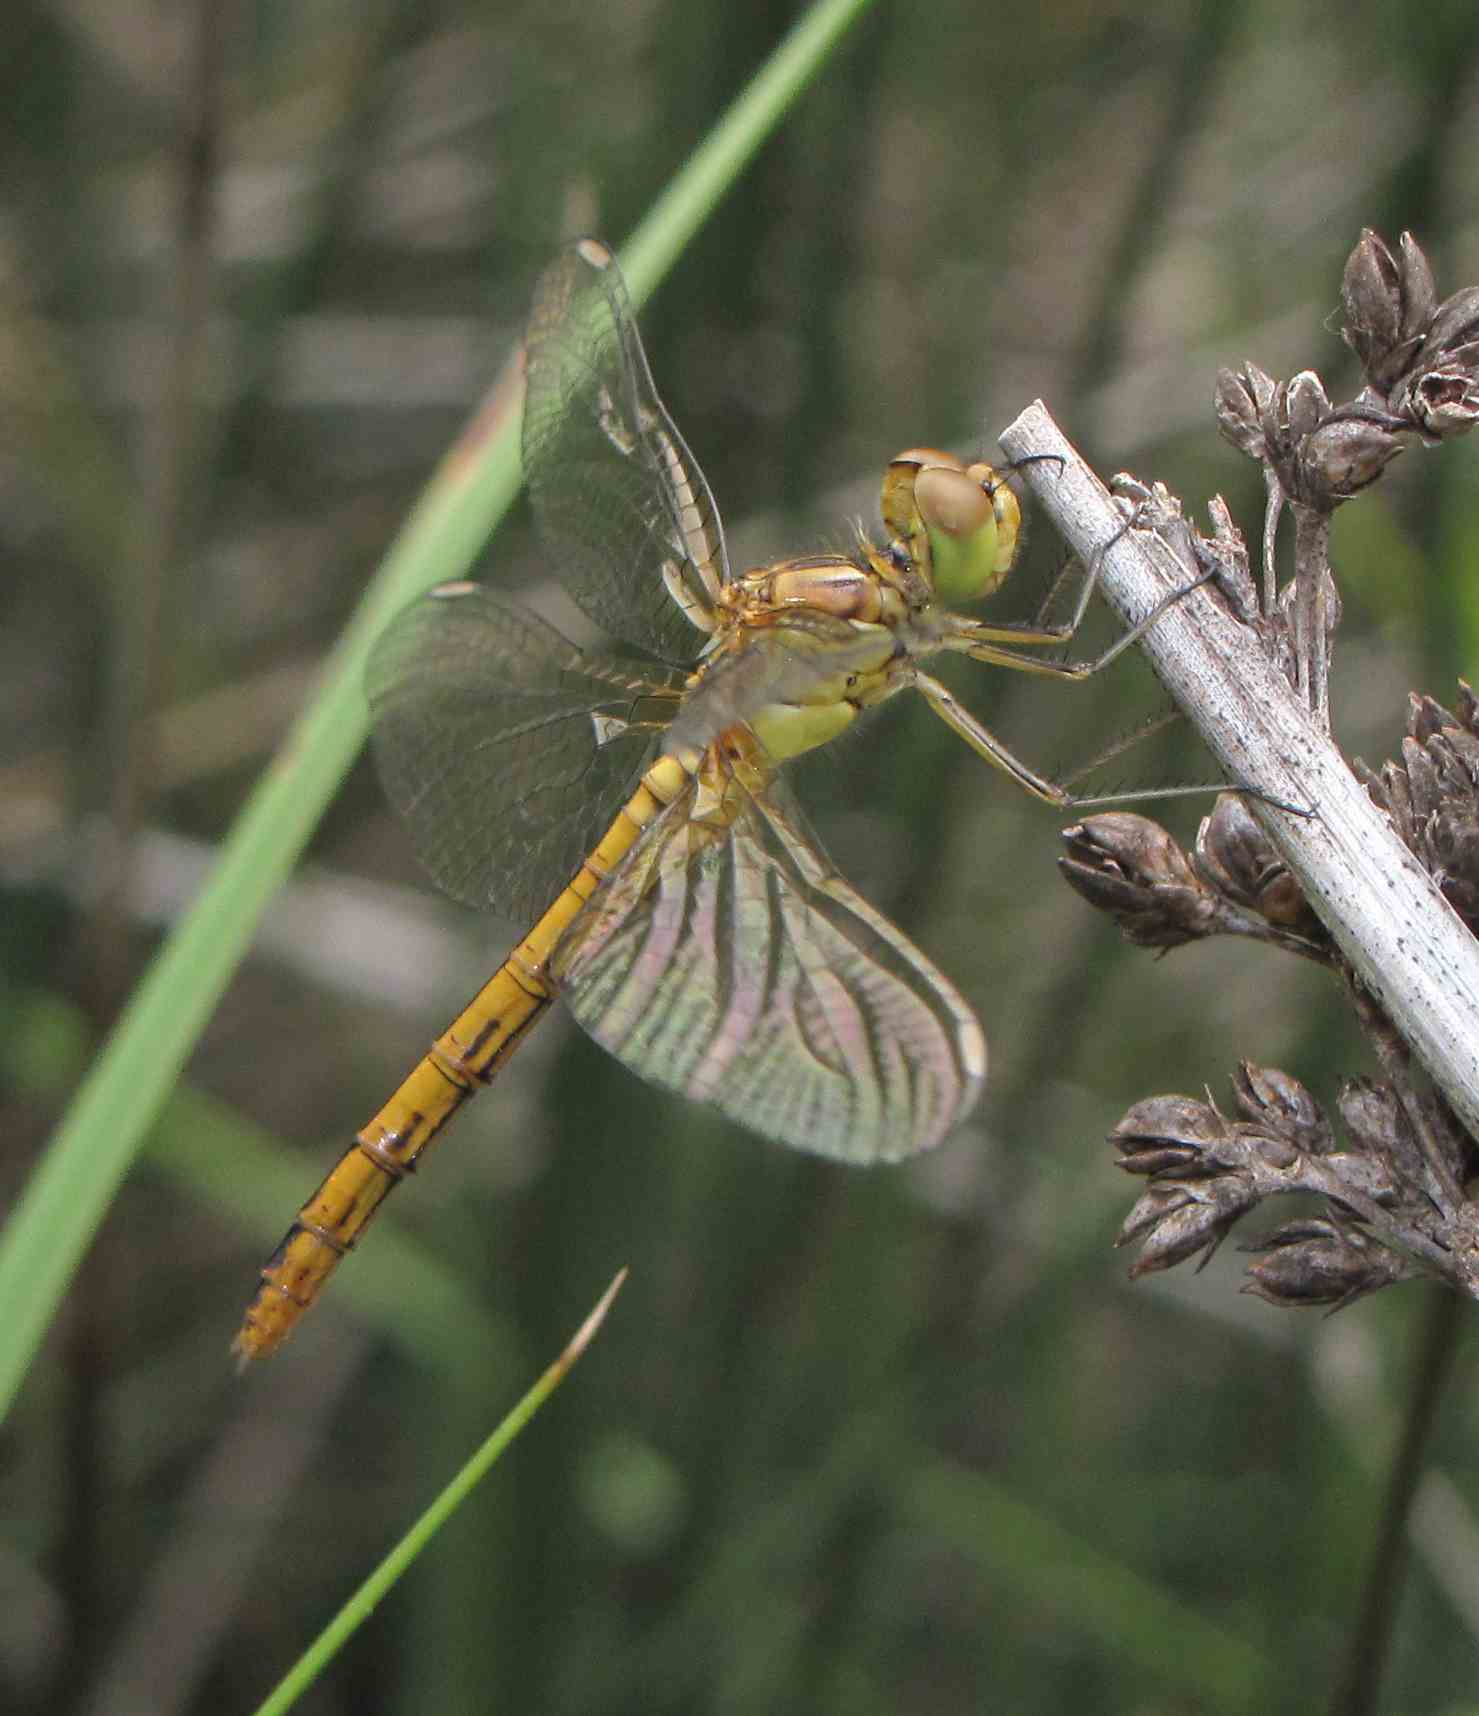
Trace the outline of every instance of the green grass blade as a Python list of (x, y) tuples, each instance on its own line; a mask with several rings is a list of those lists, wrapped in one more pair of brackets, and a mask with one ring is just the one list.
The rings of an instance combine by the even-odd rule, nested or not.
[(700, 146), (620, 250), (621, 267), (634, 303), (643, 303), (779, 121), (824, 66), (828, 56), (871, 0), (820, 0), (799, 21)]
[[(151, 965), (54, 1136), (0, 1237), (0, 1302), (9, 1307), (0, 1332), (0, 1420), (6, 1414), (57, 1305), (153, 1120), (251, 940), (264, 907), (297, 858), (363, 742), (368, 722), (360, 682), (369, 645), (391, 615), (429, 585), (464, 573), (519, 488), (517, 390), (511, 383), (496, 389), (442, 462), (383, 562), (329, 662), (323, 689), (299, 722), (237, 821), (210, 882)], [(804, 86), (867, 0), (821, 0), (785, 41), (674, 181), (623, 254), (635, 296), (643, 298)]]
[(282, 1716), (314, 1681), (452, 1515), (561, 1382), (598, 1331), (627, 1274), (625, 1269), (619, 1272), (559, 1358), (547, 1370), (348, 1601), (261, 1706), (256, 1716)]

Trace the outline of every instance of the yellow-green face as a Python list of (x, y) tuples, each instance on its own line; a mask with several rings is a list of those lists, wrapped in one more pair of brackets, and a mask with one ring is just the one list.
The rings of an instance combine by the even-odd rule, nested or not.
[(994, 593), (1010, 569), (1017, 551), (1021, 520), (1017, 499), (1001, 475), (982, 461), (967, 466), (948, 454), (931, 449), (915, 449), (898, 456), (885, 480), (881, 506), (886, 525), (894, 536), (905, 543), (920, 570), (928, 577), (938, 599), (947, 605), (972, 602)]

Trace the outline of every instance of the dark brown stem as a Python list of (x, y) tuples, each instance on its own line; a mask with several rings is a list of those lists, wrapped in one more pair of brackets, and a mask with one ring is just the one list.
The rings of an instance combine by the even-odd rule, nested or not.
[[(226, 34), (233, 0), (211, 0), (189, 10), (174, 164), (177, 205), (170, 275), (163, 284), (169, 349), (159, 395), (144, 408), (138, 469), (140, 498), (121, 545), (124, 562), (113, 618), (114, 649), (104, 745), (110, 770), (108, 884), (82, 924), (74, 951), (84, 1003), (101, 1024), (112, 1017), (129, 982), (130, 940), (127, 907), (131, 849), (152, 790), (154, 743), (170, 579), (184, 545), (212, 277), (211, 245)], [(107, 1567), (113, 1543), (99, 1499), (105, 1492), (107, 1428), (105, 1409), (116, 1341), (121, 1269), (116, 1249), (102, 1244), (88, 1255), (72, 1294), (67, 1359), (72, 1391), (67, 1419), (69, 1506), (61, 1563), (74, 1617), (88, 1617), (105, 1609), (99, 1569)], [(57, 1691), (58, 1703), (74, 1707), (95, 1672), (102, 1645), (96, 1629), (81, 1625)]]
[(1439, 1399), (1454, 1359), (1463, 1301), (1446, 1288), (1436, 1294), (1430, 1308), (1400, 1444), (1389, 1477), (1381, 1524), (1343, 1665), (1339, 1673), (1329, 1707), (1330, 1716), (1368, 1716), (1377, 1709), (1380, 1684), (1389, 1651), (1405, 1568), (1410, 1516)]
[(201, 395), (214, 276), (213, 239), (222, 122), (225, 54), (234, 12), (233, 0), (210, 0), (192, 13), (181, 57), (182, 88), (174, 153), (175, 216), (169, 276), (162, 283), (161, 318), (167, 354), (157, 394), (144, 408), (137, 465), (140, 493), (132, 539), (125, 543), (125, 573), (114, 621), (116, 648), (108, 718), (112, 765), (108, 807), (113, 860), (104, 867), (110, 879), (87, 928), (85, 959), (94, 1010), (105, 1016), (128, 981), (126, 906), (130, 846), (153, 792), (153, 715), (161, 699), (169, 593), (189, 538), (189, 500), (200, 437)]

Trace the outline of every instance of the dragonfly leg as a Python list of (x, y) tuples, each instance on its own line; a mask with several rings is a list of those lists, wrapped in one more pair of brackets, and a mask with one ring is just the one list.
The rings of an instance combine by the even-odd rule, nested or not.
[[(1098, 580), (1100, 570), (1107, 554), (1134, 526), (1141, 513), (1138, 508), (1125, 521), (1112, 537), (1095, 550), (1086, 569), (1070, 619), (1050, 627), (1042, 626), (1042, 615), (1047, 612), (1066, 576), (1070, 562), (1061, 569), (1040, 608), (1037, 630), (1050, 637), (1056, 634), (1060, 641), (1068, 641), (1076, 633), (1084, 618)], [(1128, 642), (1143, 634), (1143, 627), (1149, 625), (1162, 610), (1159, 606), (1129, 638), (1120, 642), (1119, 648), (1126, 647)]]
[[(1050, 622), (1047, 616), (1058, 607), (1060, 593), (1076, 567), (1082, 569), (1082, 562), (1076, 554), (1069, 551), (1054, 577), (1038, 608), (1037, 615), (1033, 623), (1035, 630), (1051, 629), (1064, 622)], [(1083, 596), (1083, 587), (1092, 583), (1086, 572), (1080, 584), (1079, 593), (1075, 600), (1074, 613), (1080, 617), (1086, 606)], [(1071, 630), (1077, 622), (1071, 619), (1067, 624)]]
[(1039, 774), (1018, 758), (962, 705), (948, 687), (928, 674), (916, 671), (911, 682), (921, 691), (936, 714), (977, 753), (1016, 782), (1022, 789), (1041, 801), (1062, 809), (1071, 808), (1077, 801), (1063, 788)]
[(1139, 787), (1111, 793), (1086, 795), (1076, 793), (1038, 773), (1016, 755), (964, 707), (946, 685), (917, 669), (910, 682), (924, 695), (933, 711), (972, 749), (1036, 799), (1062, 810), (1084, 810), (1124, 803), (1175, 798), (1227, 791), (1252, 796), (1295, 814), (1308, 815), (1308, 811), (1272, 798), (1256, 789), (1223, 783), (1202, 783), (1157, 787)]
[(1080, 661), (1055, 661), (1021, 653), (1021, 646), (1049, 646), (1069, 641), (1082, 615), (1060, 627), (999, 624), (993, 625), (953, 615), (957, 629), (945, 640), (945, 647), (985, 663), (1062, 680), (1079, 681), (1098, 673), (1138, 640), (1169, 609), (1216, 575), (1212, 570), (1166, 595), (1134, 626), (1129, 628), (1098, 656)]

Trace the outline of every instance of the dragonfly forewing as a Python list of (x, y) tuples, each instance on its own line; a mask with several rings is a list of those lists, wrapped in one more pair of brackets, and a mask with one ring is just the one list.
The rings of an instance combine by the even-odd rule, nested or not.
[(619, 270), (605, 246), (588, 239), (572, 248), (543, 276), (537, 290), (526, 342), (527, 389), (523, 425), (523, 464), (539, 527), (570, 593), (590, 618), (610, 633), (671, 662), (691, 662), (707, 640), (718, 590), (730, 577), (719, 515), (706, 481), (656, 392)]
[(632, 789), (656, 747), (655, 731), (676, 707), (677, 687), (660, 669), (640, 673), (631, 665), (583, 652), (535, 615), (484, 587), (458, 583), (420, 600), (395, 619), (373, 649), (367, 675), (376, 757), (388, 795), (410, 830), (419, 860), (443, 890), (465, 903), (531, 921), (577, 870)]

